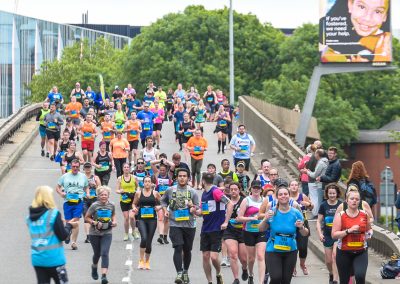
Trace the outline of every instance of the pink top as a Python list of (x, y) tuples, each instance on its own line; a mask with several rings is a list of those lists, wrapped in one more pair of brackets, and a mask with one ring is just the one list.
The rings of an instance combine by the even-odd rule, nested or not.
[(157, 114), (156, 118), (154, 119), (154, 123), (163, 123), (164, 113), (165, 113), (164, 110), (159, 108), (158, 111), (158, 113), (155, 109), (151, 109), (151, 111), (156, 114)]
[[(306, 154), (298, 164), (298, 169), (300, 170), (306, 168), (306, 164), (310, 159), (311, 158), (310, 154)], [(309, 177), (308, 177), (307, 173), (303, 173), (302, 175), (301, 173), (301, 182), (307, 182), (309, 181)]]

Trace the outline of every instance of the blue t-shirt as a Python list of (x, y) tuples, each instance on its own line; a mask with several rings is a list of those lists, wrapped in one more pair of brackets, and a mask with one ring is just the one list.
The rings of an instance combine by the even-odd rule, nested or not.
[(287, 252), (297, 250), (296, 235), (296, 228), (295, 224), (297, 220), (303, 221), (303, 216), (301, 212), (297, 209), (290, 207), (289, 211), (285, 213), (280, 212), (279, 209), (275, 211), (272, 222), (270, 222), (270, 237), (267, 243), (266, 252)]
[(128, 109), (128, 117), (130, 117), (130, 114), (134, 111), (135, 111), (137, 110), (133, 107), (141, 107), (141, 101), (137, 99), (133, 100), (128, 100), (130, 99), (126, 100), (126, 106)]
[(80, 200), (84, 197), (85, 190), (89, 183), (87, 178), (85, 174), (79, 172), (75, 175), (71, 173), (67, 173), (61, 176), (58, 180), (58, 185), (62, 186), (64, 190), (65, 193), (67, 194), (66, 199), (68, 199), (68, 195), (71, 194), (77, 194)]
[(221, 226), (225, 220), (225, 204), (221, 200), (222, 195), (223, 197), (223, 193), (218, 187), (214, 186), (208, 191), (203, 191), (201, 199), (201, 205), (202, 213), (203, 217), (202, 232), (216, 232), (221, 231)]
[(48, 95), (48, 97), (50, 104), (54, 103), (56, 101), (60, 102), (64, 99), (63, 98), (61, 93), (56, 93), (50, 92)]
[(175, 111), (174, 118), (176, 119), (175, 126), (176, 131), (179, 131), (179, 126), (182, 121), (183, 121), (183, 117), (185, 112), (183, 111), (184, 112), (177, 111), (176, 113)]
[(86, 91), (85, 94), (87, 99), (88, 97), (89, 101), (89, 102), (93, 102), (95, 98), (96, 95), (94, 91)]
[(154, 113), (150, 111), (146, 111), (142, 110), (137, 115), (137, 119), (140, 120), (144, 120), (144, 124), (142, 121), (142, 127), (143, 131), (141, 134), (141, 136), (145, 135), (142, 133), (151, 132), (153, 131), (153, 125)]

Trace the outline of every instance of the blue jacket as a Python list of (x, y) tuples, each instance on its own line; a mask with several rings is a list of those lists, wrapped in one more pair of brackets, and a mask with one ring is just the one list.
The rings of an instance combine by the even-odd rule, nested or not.
[(326, 184), (339, 181), (339, 180), (341, 176), (341, 165), (338, 159), (334, 159), (336, 160), (330, 160), (327, 168), (325, 174), (321, 176), (320, 180), (322, 183), (326, 183)]

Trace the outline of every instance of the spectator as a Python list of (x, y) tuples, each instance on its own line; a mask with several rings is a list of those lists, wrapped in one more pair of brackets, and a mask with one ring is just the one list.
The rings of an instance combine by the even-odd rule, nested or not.
[[(302, 156), (304, 157), (299, 157), (298, 169), (301, 171), (303, 169), (305, 169), (308, 162), (312, 156), (313, 156), (316, 149), (316, 146), (312, 144), (311, 146), (311, 144), (307, 146), (306, 151), (306, 155)], [(300, 174), (300, 178), (302, 185), (302, 192), (306, 195), (308, 196), (309, 194), (309, 187), (308, 189), (309, 178), (307, 174), (306, 173), (302, 173)]]
[(328, 148), (328, 154), (329, 164), (324, 175), (321, 176), (316, 178), (316, 180), (322, 182), (322, 188), (325, 189), (326, 184), (338, 182), (341, 176), (341, 165), (339, 160), (337, 157), (337, 148), (332, 146)]

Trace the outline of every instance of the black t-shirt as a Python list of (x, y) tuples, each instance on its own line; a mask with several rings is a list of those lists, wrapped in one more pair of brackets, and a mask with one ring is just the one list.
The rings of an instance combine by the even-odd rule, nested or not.
[(325, 201), (321, 204), (319, 209), (318, 214), (321, 214), (323, 217), (324, 226), (323, 227), (323, 231), (324, 235), (330, 235), (331, 233), (332, 225), (334, 217), (336, 213), (337, 209), (342, 202), (338, 200), (336, 204), (334, 205), (329, 205), (327, 201)]
[[(190, 174), (190, 169), (188, 165), (186, 163), (182, 162), (180, 162), (179, 166), (175, 166), (174, 170), (172, 171), (171, 169), (170, 171), (172, 174), (172, 180), (175, 181), (176, 181), (177, 177), (177, 169), (179, 169), (183, 168), (188, 170)], [(189, 174), (189, 178), (190, 180), (190, 176)]]

